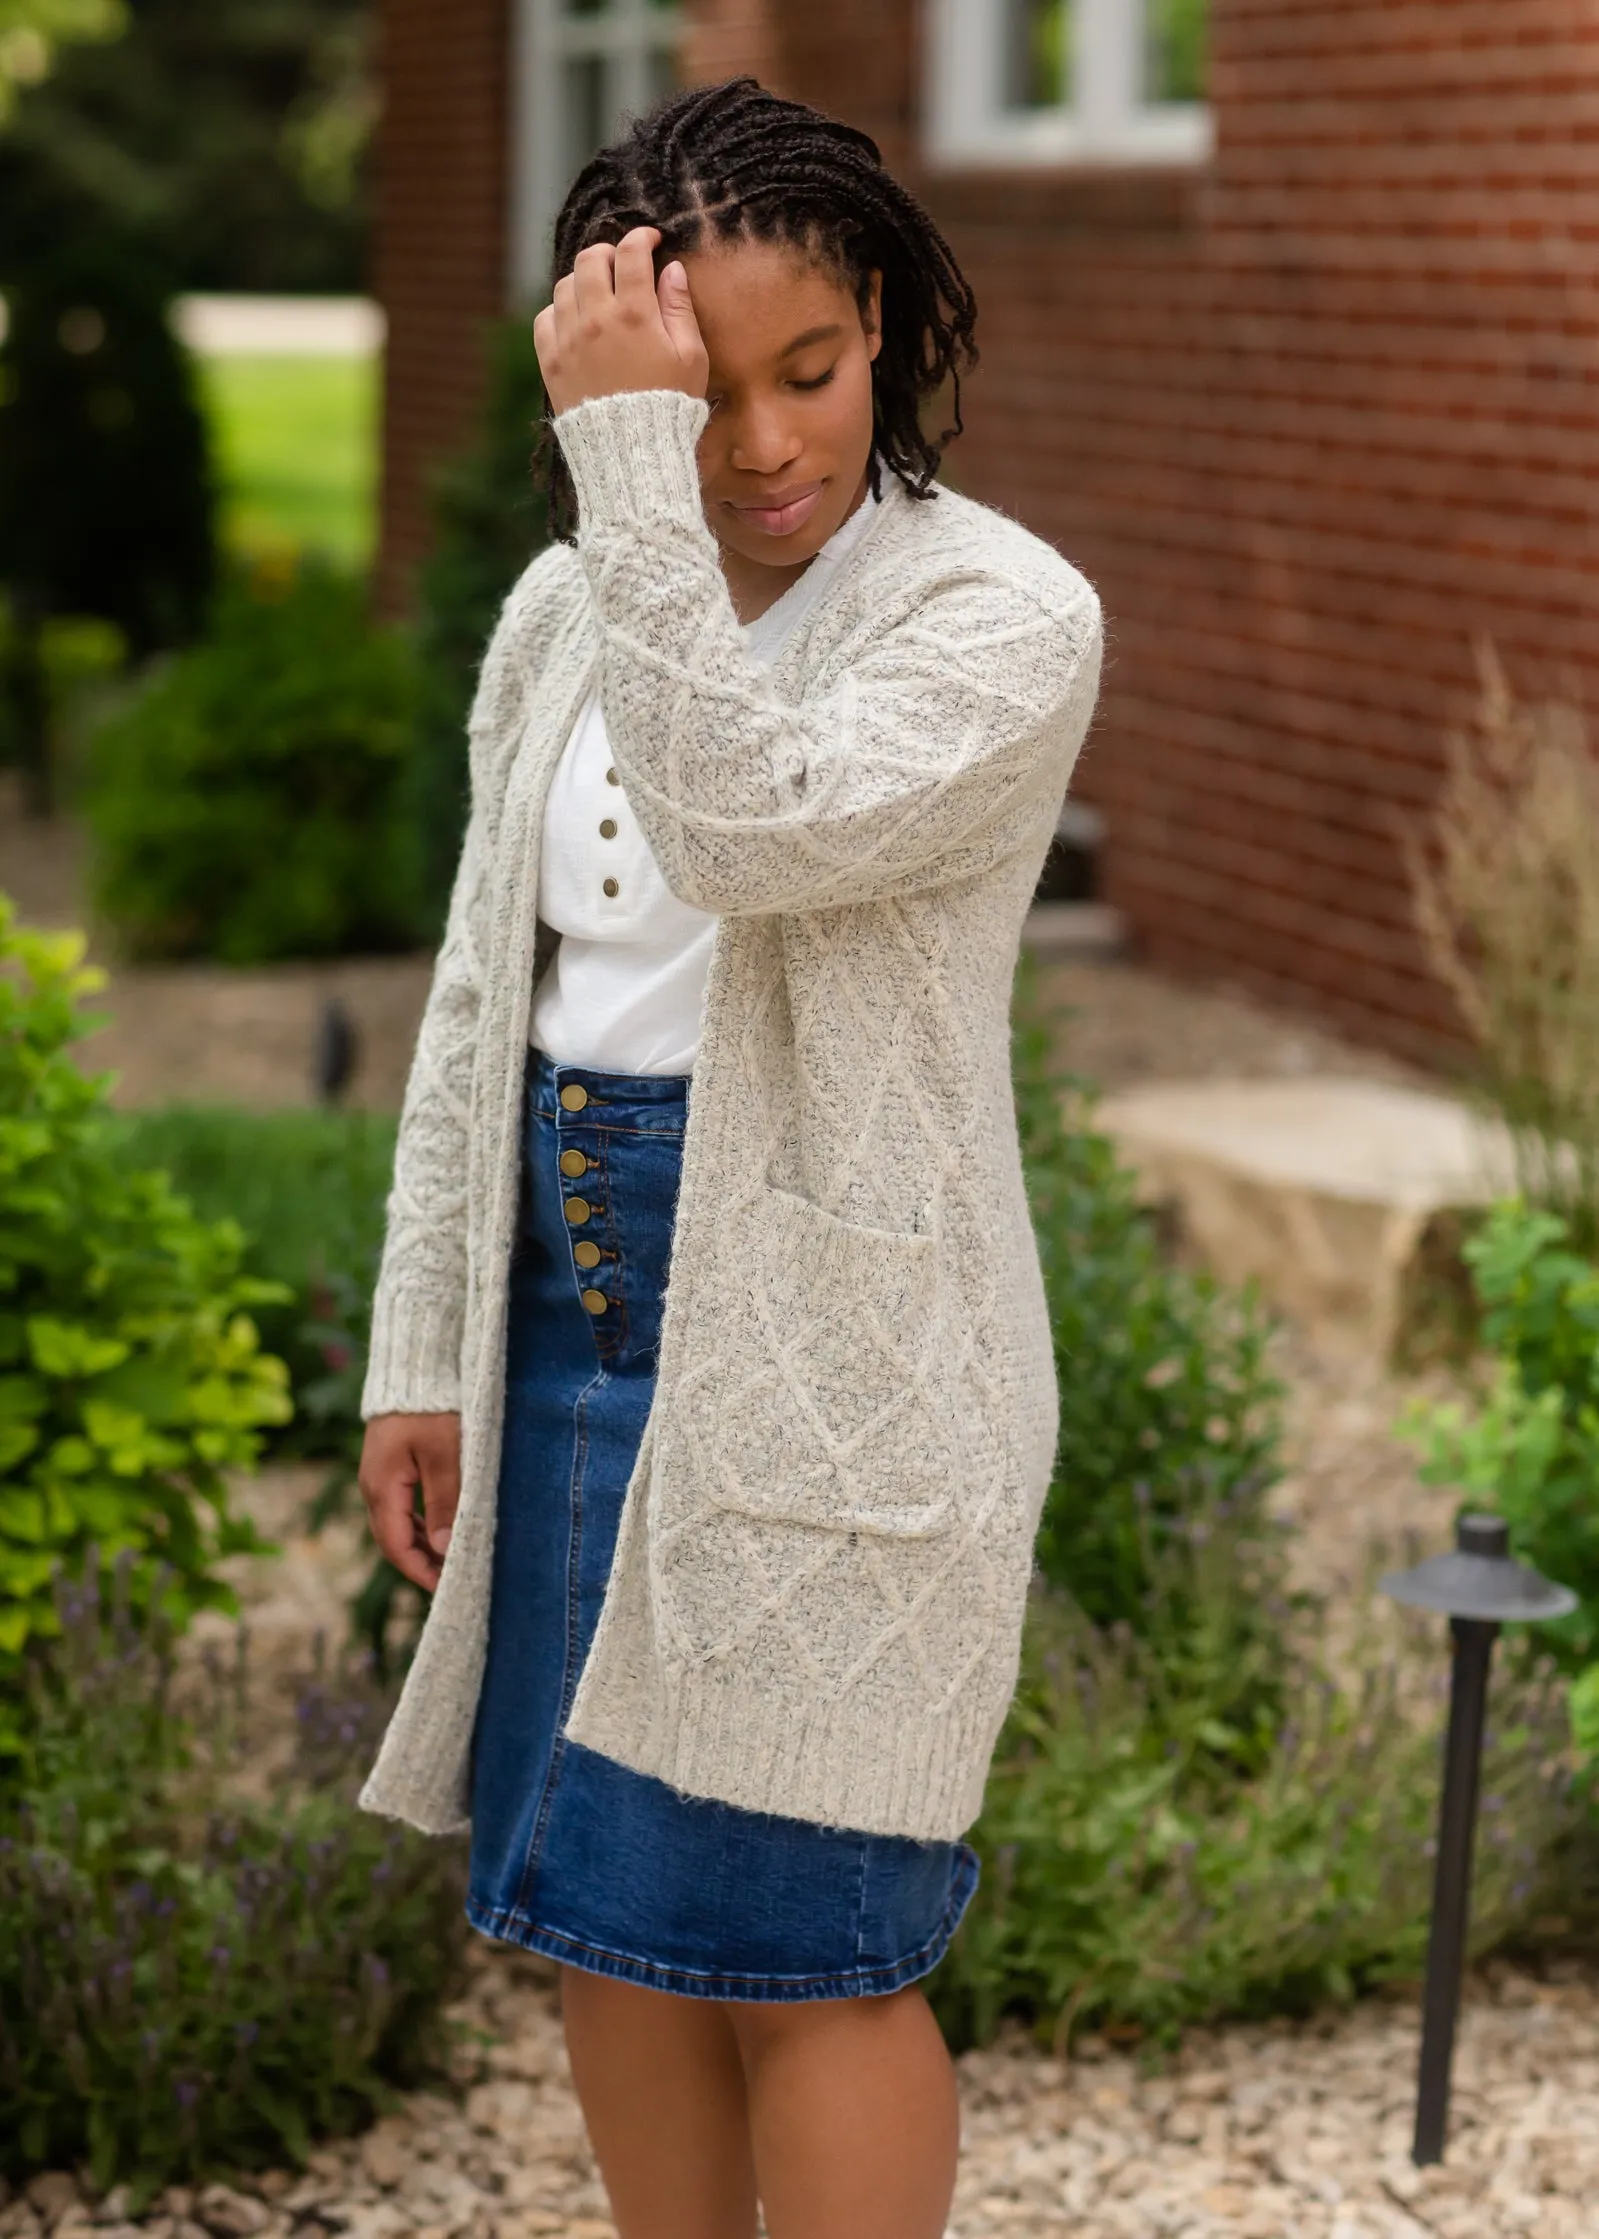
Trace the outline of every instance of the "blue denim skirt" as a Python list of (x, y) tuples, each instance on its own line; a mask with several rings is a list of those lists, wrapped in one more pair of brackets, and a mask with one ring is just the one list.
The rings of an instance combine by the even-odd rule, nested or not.
[(927, 1973), (941, 1957), (978, 1881), (971, 1846), (831, 1828), (685, 1795), (561, 1735), (597, 1621), (613, 1558), (623, 1498), (651, 1402), (687, 1105), (685, 1077), (621, 1075), (557, 1063), (534, 1050), (527, 1074), (521, 1214), (510, 1279), (506, 1397), (488, 1653), (473, 1743), (469, 1918), (484, 1933), (583, 1969), (669, 1992), (725, 2000), (792, 2001), (889, 1993)]

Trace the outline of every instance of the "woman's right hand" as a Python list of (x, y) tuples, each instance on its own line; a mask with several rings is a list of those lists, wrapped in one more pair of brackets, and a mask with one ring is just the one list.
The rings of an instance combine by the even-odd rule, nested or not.
[[(358, 1474), (372, 1532), (383, 1555), (405, 1577), (431, 1593), (438, 1582), (460, 1495), (461, 1420), (458, 1413), (384, 1414), (367, 1423)], [(417, 1487), (421, 1490), (422, 1514), (417, 1513)]]

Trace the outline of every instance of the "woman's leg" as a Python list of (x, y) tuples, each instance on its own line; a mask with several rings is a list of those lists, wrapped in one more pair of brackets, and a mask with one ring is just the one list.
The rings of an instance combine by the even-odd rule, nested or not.
[(725, 2009), (742, 2052), (759, 2194), (770, 2239), (943, 2239), (953, 2194), (958, 2150), (959, 2110), (953, 2066), (938, 2027), (921, 1991), (913, 1986), (890, 1995), (789, 2004), (730, 2004)]
[(756, 2192), (750, 2142), (750, 2116), (739, 2046), (725, 2008), (712, 2001), (676, 1996), (571, 1968), (562, 1968), (562, 2012), (574, 2081), (621, 2239), (755, 2239)]

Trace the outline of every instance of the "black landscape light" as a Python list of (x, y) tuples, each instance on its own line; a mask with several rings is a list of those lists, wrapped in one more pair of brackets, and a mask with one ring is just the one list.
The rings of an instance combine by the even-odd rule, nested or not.
[(320, 1014), (313, 1057), (313, 1089), (319, 1102), (328, 1106), (337, 1105), (349, 1085), (355, 1069), (359, 1048), (356, 1030), (345, 1005), (336, 996), (326, 999)]
[(1454, 1648), (1443, 1789), (1437, 1834), (1434, 1891), (1425, 1985), (1413, 2159), (1418, 2166), (1441, 2161), (1447, 2125), (1451, 2066), (1466, 1943), (1488, 1677), (1493, 1645), (1502, 1623), (1552, 1620), (1573, 1611), (1577, 1596), (1509, 1557), (1507, 1524), (1497, 1517), (1469, 1513), (1458, 1519), (1456, 1550), (1379, 1580), (1379, 1590), (1394, 1600), (1450, 1617)]

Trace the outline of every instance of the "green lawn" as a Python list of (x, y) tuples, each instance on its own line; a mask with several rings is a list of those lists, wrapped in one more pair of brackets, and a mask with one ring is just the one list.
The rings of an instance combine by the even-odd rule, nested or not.
[(229, 354), (200, 358), (200, 371), (222, 491), (222, 533), (229, 549), (251, 557), (311, 547), (344, 565), (362, 568), (370, 557), (374, 534), (380, 361), (375, 357)]

